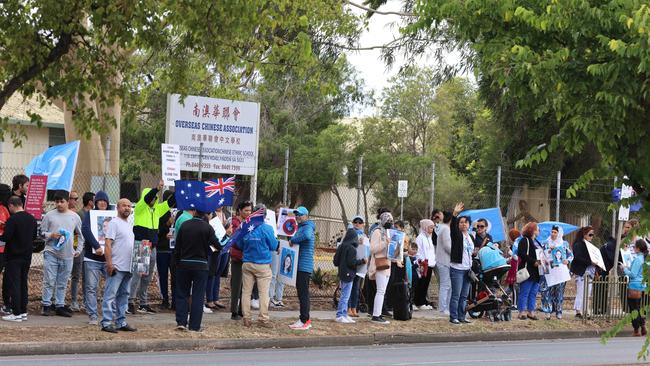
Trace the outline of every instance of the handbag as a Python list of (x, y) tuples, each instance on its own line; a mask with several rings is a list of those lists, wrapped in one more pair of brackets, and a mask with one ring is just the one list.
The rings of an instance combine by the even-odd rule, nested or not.
[(517, 271), (516, 275), (516, 279), (517, 283), (521, 283), (527, 280), (530, 276), (530, 275), (528, 271), (525, 267)]
[(383, 258), (375, 257), (375, 266), (377, 271), (386, 270), (390, 268), (390, 263), (389, 259), (385, 257)]
[(640, 299), (642, 296), (642, 291), (638, 290), (628, 289), (627, 292), (627, 297), (630, 299)]

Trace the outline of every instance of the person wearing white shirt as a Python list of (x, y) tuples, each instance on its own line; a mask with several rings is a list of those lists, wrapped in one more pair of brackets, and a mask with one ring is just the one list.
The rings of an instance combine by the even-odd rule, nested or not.
[(414, 305), (421, 310), (431, 310), (434, 308), (427, 302), (426, 297), (434, 267), (436, 264), (436, 249), (431, 238), (435, 227), (434, 221), (427, 219), (420, 220), (419, 234), (416, 239), (416, 243), (418, 247), (418, 251), (416, 257), (419, 268), (418, 270), (419, 278), (416, 285), (414, 301)]

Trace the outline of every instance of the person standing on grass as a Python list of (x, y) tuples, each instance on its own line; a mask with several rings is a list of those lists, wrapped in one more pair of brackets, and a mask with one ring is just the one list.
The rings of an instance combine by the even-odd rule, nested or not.
[[(67, 317), (72, 317), (72, 311), (65, 304), (66, 289), (71, 274), (73, 263), (73, 258), (80, 255), (79, 248), (75, 251), (73, 247), (73, 236), (77, 234), (82, 242), (81, 223), (79, 216), (68, 208), (69, 192), (61, 190), (55, 192), (54, 199), (56, 208), (45, 215), (40, 228), (42, 237), (46, 240), (46, 244), (43, 255), (44, 265), (44, 270), (42, 296), (42, 316), (50, 316), (53, 309), (56, 315)], [(55, 299), (54, 305), (52, 302), (53, 295)], [(79, 243), (82, 248), (83, 243)]]
[(434, 232), (435, 225), (433, 221), (428, 219), (422, 219), (419, 225), (419, 234), (416, 241), (418, 247), (417, 254), (417, 260), (419, 268), (421, 269), (414, 296), (414, 306), (420, 310), (431, 310), (434, 308), (428, 303), (426, 298), (434, 267), (436, 264), (436, 247), (433, 245), (432, 236)]
[(336, 314), (336, 322), (343, 323), (355, 323), (354, 319), (348, 316), (348, 304), (353, 284), (354, 279), (356, 275), (357, 266), (366, 263), (365, 258), (361, 259), (357, 259), (357, 247), (362, 239), (354, 228), (350, 228), (346, 232), (345, 236), (337, 249), (332, 263), (338, 268), (338, 275), (340, 282), (341, 293)]
[[(4, 273), (3, 276), (2, 295), (3, 305), (0, 311), (1, 312), (7, 315), (12, 314), (12, 311), (10, 307), (11, 302), (10, 297), (9, 282), (6, 276), (6, 271), (3, 272), (6, 264), (5, 247), (5, 242), (0, 240), (0, 273)], [(2, 235), (4, 231), (6, 222), (7, 222), (11, 214), (8, 208), (8, 201), (12, 194), (10, 187), (5, 184), (0, 184), (0, 235)]]
[[(139, 242), (147, 240), (151, 242), (151, 250), (148, 271), (146, 275), (134, 274), (131, 283), (129, 306), (129, 313), (134, 314), (136, 311), (140, 313), (155, 314), (155, 310), (151, 308), (148, 302), (148, 288), (155, 271), (156, 259), (156, 251), (158, 240), (158, 229), (160, 218), (171, 209), (170, 208), (175, 206), (175, 195), (171, 194), (166, 199), (159, 203), (158, 194), (164, 186), (164, 182), (160, 180), (156, 188), (145, 188), (142, 192), (140, 199), (136, 204), (133, 212), (135, 240)], [(139, 302), (139, 307), (135, 307), (136, 297)]]
[(452, 241), (450, 259), (450, 276), (452, 288), (450, 303), (450, 320), (451, 324), (472, 323), (466, 317), (466, 305), (470, 287), (469, 273), (472, 265), (472, 253), (474, 250), (474, 243), (469, 231), (470, 222), (470, 218), (466, 216), (457, 217), (464, 208), (463, 203), (458, 203), (454, 209), (453, 216), (450, 227)]
[(442, 314), (448, 316), (450, 309), (449, 305), (451, 296), (450, 259), (451, 249), (451, 237), (450, 224), (452, 220), (452, 213), (448, 211), (444, 211), (442, 221), (438, 226), (436, 253), (436, 265), (439, 281), (438, 311)]
[[(243, 317), (242, 310), (241, 300), (242, 284), (242, 268), (243, 264), (242, 261), (243, 255), (242, 250), (238, 247), (238, 243), (232, 243), (230, 251), (231, 269), (230, 290), (231, 288), (230, 300), (231, 320), (239, 320)], [(236, 211), (236, 215), (232, 217), (232, 224), (233, 235), (239, 228), (242, 222), (246, 220), (252, 213), (253, 205), (251, 201), (246, 200), (240, 203)]]
[[(248, 226), (247, 233), (236, 243), (243, 253), (242, 262), (243, 260), (242, 271), (243, 276), (242, 299), (243, 320), (244, 326), (249, 327), (252, 325), (251, 304), (251, 297), (254, 284), (258, 285), (260, 298), (259, 317), (258, 322), (261, 327), (268, 328), (273, 328), (269, 320), (268, 310), (269, 306), (269, 289), (272, 272), (271, 268), (272, 256), (272, 252), (277, 250), (279, 244), (272, 226), (263, 222), (259, 223), (261, 224)], [(265, 207), (257, 205), (255, 212), (263, 218), (265, 215)]]
[(296, 284), (300, 305), (300, 316), (298, 320), (288, 327), (297, 330), (306, 330), (311, 328), (310, 311), (310, 299), (309, 286), (314, 264), (315, 228), (314, 222), (309, 219), (309, 212), (306, 207), (300, 206), (294, 212), (298, 225), (298, 229), (294, 236), (289, 240), (290, 246), (299, 245), (298, 264), (296, 278)]
[(101, 330), (110, 333), (116, 333), (120, 331), (137, 331), (126, 322), (126, 312), (129, 298), (130, 282), (132, 277), (131, 266), (135, 239), (134, 238), (133, 225), (129, 223), (128, 219), (131, 213), (131, 202), (125, 198), (118, 200), (117, 208), (118, 214), (110, 223), (106, 234), (105, 245), (106, 271), (108, 275), (105, 285), (102, 307), (102, 313)]
[(634, 331), (633, 336), (645, 336), (648, 334), (645, 320), (645, 317), (640, 314), (641, 304), (646, 286), (643, 276), (644, 268), (648, 263), (648, 247), (645, 239), (637, 239), (633, 246), (634, 258), (629, 266), (624, 267), (624, 274), (629, 277), (629, 281), (627, 293), (627, 297), (629, 312), (637, 311), (638, 315), (632, 320), (632, 324)]
[[(86, 213), (82, 220), (82, 233), (85, 241), (84, 250), (84, 298), (86, 311), (89, 317), (89, 325), (98, 325), (97, 298), (97, 294), (101, 278), (106, 279), (107, 275), (105, 267), (105, 263), (104, 250), (92, 232), (90, 218), (90, 214)], [(98, 191), (94, 198), (94, 210), (107, 210), (109, 207), (109, 199), (107, 194), (102, 191)]]
[(359, 299), (363, 281), (367, 272), (367, 262), (369, 261), (370, 253), (370, 249), (369, 240), (364, 231), (365, 227), (364, 218), (361, 216), (355, 216), (352, 220), (352, 225), (361, 239), (356, 251), (356, 259), (359, 260), (364, 259), (365, 261), (357, 267), (356, 274), (353, 281), (352, 289), (348, 305), (348, 316), (353, 317), (359, 317), (358, 312)]
[(12, 313), (2, 317), (3, 320), (16, 322), (27, 321), (28, 287), (28, 274), (31, 263), (33, 243), (36, 237), (37, 227), (37, 223), (33, 216), (24, 211), (22, 201), (18, 196), (10, 197), (7, 203), (8, 208), (12, 215), (4, 224), (4, 231), (0, 237), (0, 241), (5, 242), (6, 269), (4, 281), (7, 283), (10, 293)]
[[(195, 210), (195, 216), (183, 224), (176, 237), (176, 246), (174, 252), (174, 259), (176, 271), (176, 318), (177, 328), (181, 330), (200, 331), (204, 307), (204, 297), (206, 293), (208, 274), (208, 261), (209, 255), (212, 251), (211, 247), (220, 250), (221, 246), (212, 227), (206, 220), (206, 214)], [(187, 308), (191, 296), (191, 309)], [(188, 325), (188, 314), (189, 316), (189, 328)]]
[(541, 264), (541, 260), (536, 257), (537, 242), (536, 238), (539, 233), (538, 225), (534, 222), (528, 222), (522, 230), (522, 238), (518, 246), (518, 257), (519, 259), (518, 270), (526, 269), (529, 275), (528, 279), (520, 283), (520, 295), (518, 301), (518, 305), (519, 319), (524, 320), (528, 319), (533, 320), (539, 320), (535, 314), (537, 294), (540, 286), (540, 274), (538, 268)]

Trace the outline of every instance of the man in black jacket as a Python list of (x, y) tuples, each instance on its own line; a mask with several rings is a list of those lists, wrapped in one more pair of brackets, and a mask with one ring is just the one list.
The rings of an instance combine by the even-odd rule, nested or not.
[(19, 322), (27, 320), (28, 282), (28, 274), (31, 262), (33, 243), (36, 237), (36, 221), (33, 216), (27, 213), (23, 209), (23, 204), (21, 198), (16, 195), (8, 199), (8, 209), (12, 215), (6, 222), (4, 234), (0, 236), (0, 240), (6, 242), (5, 251), (6, 261), (6, 274), (5, 279), (8, 280), (13, 313), (3, 317), (2, 319), (8, 321)]
[[(208, 256), (211, 251), (219, 251), (221, 246), (215, 235), (215, 231), (205, 219), (205, 214), (196, 210), (194, 217), (183, 223), (177, 234), (173, 258), (176, 270), (176, 316), (177, 328), (182, 331), (187, 329), (189, 313), (189, 331), (200, 331), (208, 276)], [(188, 300), (191, 293), (191, 308), (188, 312)]]

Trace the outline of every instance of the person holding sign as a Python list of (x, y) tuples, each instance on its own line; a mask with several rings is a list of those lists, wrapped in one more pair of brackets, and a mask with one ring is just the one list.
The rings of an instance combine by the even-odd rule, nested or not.
[(627, 299), (630, 314), (636, 310), (639, 314), (632, 321), (634, 331), (633, 336), (646, 336), (648, 332), (645, 322), (645, 318), (640, 315), (641, 302), (646, 285), (643, 278), (644, 266), (648, 260), (648, 249), (646, 239), (637, 239), (633, 246), (634, 258), (630, 265), (624, 267), (624, 271), (625, 275), (629, 276), (629, 281), (627, 293)]
[(336, 315), (336, 322), (349, 324), (355, 322), (348, 314), (348, 302), (351, 294), (353, 283), (356, 273), (357, 266), (366, 263), (365, 258), (361, 259), (357, 259), (356, 252), (359, 242), (363, 240), (354, 228), (349, 228), (346, 232), (345, 236), (337, 250), (333, 259), (333, 263), (338, 269), (338, 275), (340, 282), (341, 293)]
[(390, 323), (382, 317), (384, 298), (390, 275), (391, 262), (387, 255), (388, 247), (390, 243), (390, 236), (388, 232), (393, 225), (393, 215), (389, 212), (385, 212), (380, 215), (380, 225), (372, 232), (370, 240), (371, 257), (368, 272), (369, 279), (376, 281), (376, 292), (373, 303), (372, 317), (370, 321), (380, 324), (386, 325)]
[[(582, 227), (578, 232), (572, 247), (574, 258), (571, 264), (571, 272), (576, 275), (576, 294), (574, 304), (574, 309), (576, 312), (576, 318), (582, 318), (582, 314), (584, 297), (584, 287), (585, 276), (594, 277), (595, 273), (595, 267), (587, 249), (586, 241), (592, 240), (594, 236), (594, 229), (590, 226)], [(588, 292), (588, 296), (591, 296), (592, 286), (589, 286)]]
[[(573, 259), (573, 255), (567, 242), (563, 240), (563, 231), (561, 227), (557, 226), (552, 226), (550, 237), (543, 244), (544, 251), (550, 255), (548, 259), (552, 272), (557, 268), (569, 272), (567, 267)], [(556, 315), (557, 319), (562, 319), (563, 298), (566, 282), (561, 282), (548, 287), (546, 291), (542, 293), (542, 309), (546, 314), (546, 319), (549, 320), (553, 311)], [(543, 280), (546, 284), (546, 279)]]
[[(85, 213), (82, 222), (82, 234), (86, 244), (84, 246), (84, 298), (86, 311), (89, 317), (89, 324), (94, 325), (98, 325), (97, 298), (97, 291), (99, 287), (100, 279), (106, 279), (107, 274), (105, 268), (104, 248), (95, 237), (92, 231), (91, 226), (90, 213)], [(107, 194), (102, 191), (98, 191), (94, 196), (94, 210), (107, 210), (109, 206), (109, 199)]]

